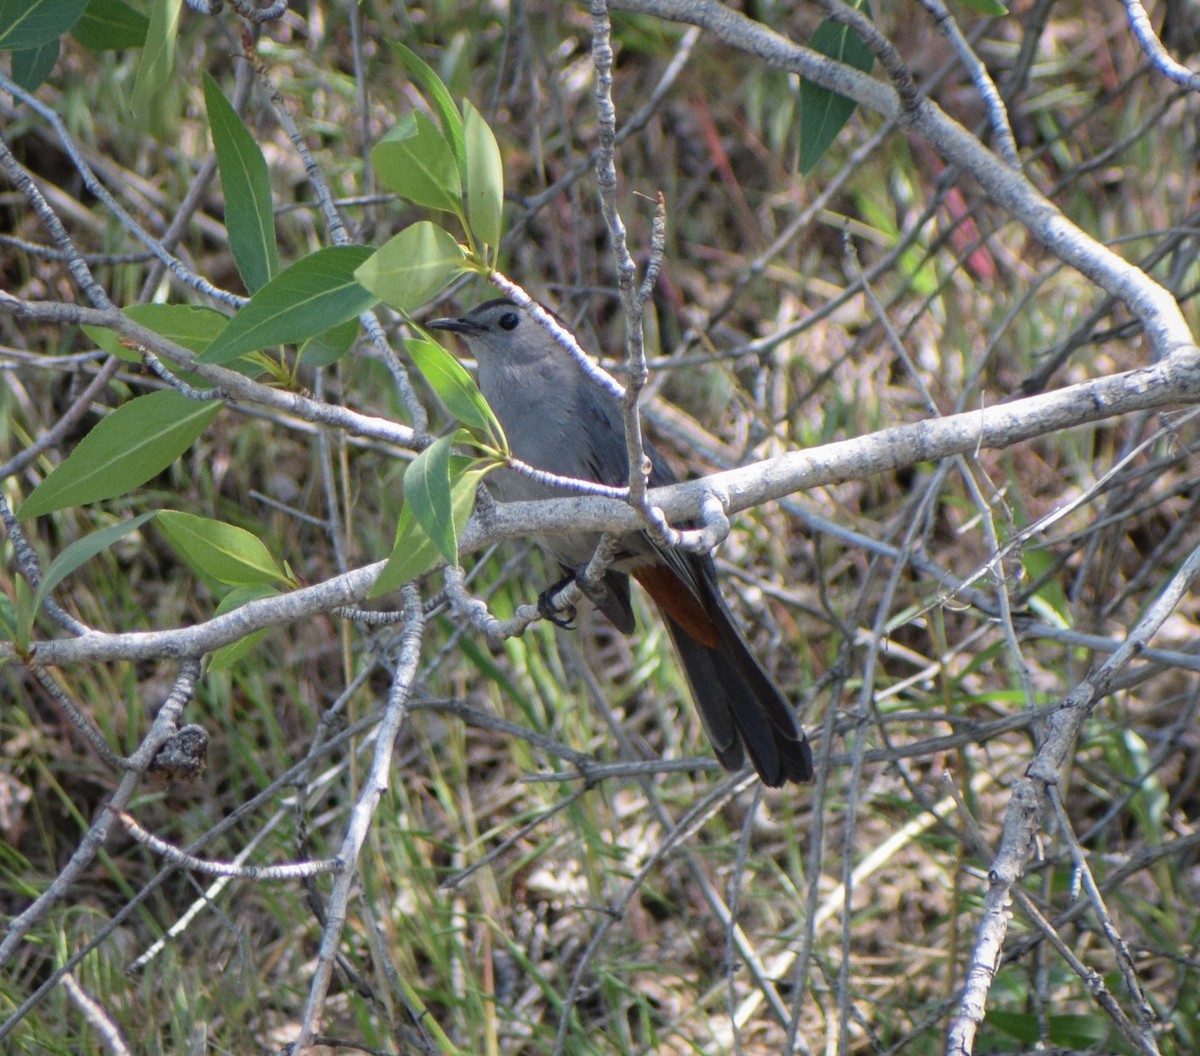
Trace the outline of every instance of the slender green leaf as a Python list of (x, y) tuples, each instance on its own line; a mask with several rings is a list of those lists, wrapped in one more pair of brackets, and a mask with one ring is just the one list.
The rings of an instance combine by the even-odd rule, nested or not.
[(149, 21), (147, 17), (131, 7), (122, 0), (90, 0), (81, 18), (71, 29), (71, 34), (81, 45), (92, 50), (126, 49), (143, 47), (146, 40)]
[[(854, 101), (802, 79), (800, 95), (800, 171), (805, 175), (815, 166), (853, 114), (856, 106)], [(819, 24), (809, 43), (814, 50), (834, 60), (866, 73), (871, 71), (875, 57), (857, 32), (846, 26), (827, 20)], [(859, 8), (869, 17), (871, 13), (867, 0), (849, 0), (851, 6)]]
[(49, 75), (57, 62), (60, 52), (60, 40), (56, 38), (36, 47), (14, 51), (11, 56), (11, 67), (13, 80), (28, 91), (33, 92), (42, 84)]
[(179, 511), (166, 510), (160, 512), (158, 522), (160, 529), (183, 560), (198, 573), (230, 586), (254, 586), (290, 582), (289, 578), (266, 546), (257, 536), (237, 526)]
[[(387, 593), (433, 569), (443, 558), (438, 548), (415, 517), (411, 503), (406, 501), (399, 518), (394, 546), (385, 566), (369, 592), (369, 597), (377, 597)], [(466, 469), (452, 470), (451, 499), (452, 519), (456, 535), (464, 528), (474, 507), (477, 487), (486, 473), (497, 466), (498, 462), (476, 460), (468, 464)]]
[(463, 249), (446, 230), (428, 221), (422, 221), (406, 228), (387, 242), (354, 273), (357, 280), (380, 299), (403, 312), (411, 313), (435, 295), (453, 279), (467, 270)]
[(157, 511), (149, 511), (129, 520), (90, 534), (72, 543), (57, 556), (46, 569), (41, 583), (34, 597), (31, 616), (35, 616), (44, 600), (53, 589), (80, 566), (136, 529), (149, 519), (155, 516)]
[[(197, 354), (202, 353), (229, 323), (229, 318), (214, 309), (189, 305), (152, 303), (127, 307), (123, 311), (129, 318)], [(127, 362), (140, 362), (138, 352), (126, 346), (117, 332), (101, 327), (85, 325), (81, 328), (97, 346)]]
[(355, 317), (374, 305), (377, 299), (355, 280), (354, 273), (373, 253), (369, 246), (338, 246), (324, 248), (294, 263), (257, 291), (200, 358), (201, 362), (226, 363), (247, 353), (275, 345), (299, 342), (324, 332), (332, 326)]
[(449, 143), (434, 123), (420, 110), (407, 114), (372, 150), (372, 163), (379, 179), (386, 187), (421, 206), (453, 213), (462, 217), (462, 185), (457, 162)]
[(188, 399), (171, 389), (132, 399), (102, 420), (85, 436), (72, 453), (39, 484), (16, 512), (21, 519), (42, 515), (69, 506), (80, 505), (120, 495), (142, 485), (163, 470), (194, 443), (222, 407), (221, 401), (198, 402)]
[(442, 124), (443, 131), (459, 164), (460, 177), (466, 182), (466, 154), (462, 121), (450, 93), (436, 72), (422, 59), (403, 44), (393, 41), (391, 46), (430, 98)]
[(452, 355), (433, 340), (417, 339), (406, 342), (406, 351), (423, 376), (454, 417), (463, 424), (482, 433), (498, 449), (507, 450), (502, 429), (472, 377)]
[(467, 212), (470, 228), (477, 243), (484, 244), (491, 248), (493, 261), (500, 242), (502, 230), (503, 190), (504, 175), (501, 154), (493, 132), (484, 119), (470, 102), (463, 99), (467, 178), (466, 183)]
[[(1058, 579), (1051, 576), (1045, 579), (1034, 595), (1027, 599), (1030, 606), (1042, 618), (1053, 625), (1066, 629), (1071, 627), (1074, 607)], [(1055, 565), (1055, 557), (1045, 549), (1032, 547), (1022, 550), (1021, 561), (1027, 576), (1027, 582), (1036, 582)]]
[(261, 639), (267, 634), (268, 629), (260, 629), (235, 642), (220, 648), (214, 652), (206, 669), (207, 673), (214, 673), (229, 669), (242, 659), (254, 652)]
[(995, 17), (1004, 17), (1009, 13), (1008, 8), (998, 0), (958, 0), (963, 6), (986, 16)]
[(457, 433), (440, 438), (427, 448), (407, 467), (404, 477), (405, 505), (412, 509), (414, 517), (428, 535), (443, 558), (450, 563), (457, 563), (457, 535), (453, 521), (449, 467), (452, 446), (458, 439)]
[(279, 270), (269, 171), (260, 148), (210, 75), (204, 71), (203, 78), (207, 113), (218, 164), (225, 201), (225, 224), (233, 257), (248, 291), (253, 293), (267, 283)]
[(49, 43), (68, 31), (82, 15), (88, 0), (0, 0), (0, 50), (15, 51), (37, 48)]
[(437, 566), (440, 558), (437, 548), (415, 518), (410, 505), (406, 504), (401, 509), (392, 551), (383, 569), (368, 593), (368, 598), (379, 597), (420, 576)]
[(146, 37), (134, 81), (130, 102), (132, 110), (140, 119), (148, 120), (154, 103), (173, 72), (175, 49), (182, 0), (157, 0), (151, 5)]
[[(206, 670), (210, 673), (227, 669), (239, 660), (253, 651), (259, 642), (267, 633), (269, 627), (252, 632), (241, 639), (213, 652)], [(277, 596), (279, 592), (270, 586), (260, 585), (235, 588), (222, 599), (216, 610), (217, 615), (232, 611), (251, 601), (267, 597)]]
[(152, 303), (132, 306), (124, 309), (124, 314), (141, 325), (197, 354), (204, 352), (229, 323), (229, 318), (213, 308), (180, 304), (162, 304)]

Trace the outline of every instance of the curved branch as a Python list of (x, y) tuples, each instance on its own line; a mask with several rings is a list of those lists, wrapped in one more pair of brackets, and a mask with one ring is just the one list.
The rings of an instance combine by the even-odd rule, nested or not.
[(1158, 358), (1194, 345), (1194, 338), (1172, 293), (1070, 221), (1020, 170), (1012, 168), (926, 97), (910, 108), (904, 107), (897, 92), (886, 84), (795, 43), (761, 23), (710, 0), (613, 0), (612, 8), (700, 26), (727, 45), (757, 57), (772, 66), (795, 73), (824, 88), (850, 98), (867, 109), (898, 122), (934, 146), (948, 160), (962, 166), (998, 205), (1021, 223), (1047, 250), (1123, 302), (1143, 325)]
[(417, 434), (413, 429), (386, 419), (357, 413), (348, 409), (259, 383), (231, 369), (199, 361), (195, 354), (133, 320), (118, 309), (94, 309), (66, 303), (21, 301), (0, 289), (0, 313), (7, 313), (18, 319), (61, 324), (92, 325), (112, 330), (133, 345), (143, 347), (180, 368), (202, 378), (218, 388), (224, 397), (243, 401), (278, 411), (312, 423), (346, 429), (351, 434), (414, 448), (419, 447)]

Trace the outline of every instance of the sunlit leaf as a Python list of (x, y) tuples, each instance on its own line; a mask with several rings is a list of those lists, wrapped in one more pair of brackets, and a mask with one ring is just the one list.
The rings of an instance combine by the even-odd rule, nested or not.
[[(259, 642), (268, 632), (269, 628), (254, 631), (237, 641), (216, 650), (212, 655), (207, 666), (207, 672), (212, 673), (227, 669), (239, 660), (253, 652)], [(234, 589), (222, 599), (216, 610), (216, 616), (239, 608), (251, 601), (267, 597), (277, 596), (279, 592), (270, 586), (259, 585)]]
[(362, 246), (337, 246), (324, 248), (294, 263), (257, 291), (230, 321), (227, 327), (199, 359), (203, 362), (225, 363), (247, 353), (275, 345), (299, 342), (326, 331), (332, 326), (354, 317), (373, 306), (377, 299), (355, 280), (354, 273), (372, 254), (372, 249)]
[[(800, 170), (805, 175), (815, 166), (853, 114), (857, 104), (852, 100), (802, 79), (800, 94)], [(866, 44), (854, 29), (827, 19), (819, 25), (811, 38), (810, 45), (814, 50), (834, 60), (866, 73), (873, 68), (874, 56)], [(866, 0), (849, 0), (850, 6), (859, 8), (870, 18), (870, 8)]]
[(401, 43), (393, 41), (391, 45), (418, 83), (428, 95), (441, 122), (443, 131), (455, 156), (459, 163), (460, 175), (464, 182), (466, 178), (464, 136), (461, 118), (450, 93), (436, 72), (419, 56)]
[(156, 476), (192, 445), (221, 409), (221, 400), (193, 401), (170, 389), (132, 399), (104, 418), (80, 442), (70, 455), (35, 488), (16, 513), (21, 519), (38, 516), (66, 507), (85, 504), (124, 494)]
[(457, 161), (449, 143), (434, 123), (420, 110), (407, 114), (372, 150), (372, 164), (381, 183), (392, 191), (421, 206), (462, 215), (462, 185)]
[(150, 117), (152, 105), (173, 73), (180, 12), (182, 0), (158, 0), (150, 6), (149, 22), (145, 41), (136, 72), (130, 102), (133, 112), (144, 120)]
[(403, 312), (411, 313), (442, 290), (449, 282), (466, 270), (465, 256), (460, 245), (446, 230), (428, 221), (422, 221), (406, 228), (387, 242), (354, 273), (361, 285), (380, 299)]
[(47, 595), (68, 576), (92, 557), (109, 548), (122, 538), (135, 530), (155, 515), (157, 511), (149, 511), (129, 520), (92, 533), (72, 543), (57, 556), (45, 570), (42, 581), (33, 599), (32, 614), (36, 615)]
[[(369, 597), (377, 597), (387, 593), (433, 569), (444, 557), (414, 515), (411, 505), (407, 501), (401, 511), (393, 549), (384, 568), (369, 592)], [(456, 471), (453, 467), (456, 460), (452, 459), (450, 498), (454, 531), (461, 534), (474, 507), (477, 487), (482, 478), (500, 463), (492, 461), (485, 462), (477, 460)]]
[(470, 102), (463, 99), (467, 178), (466, 183), (467, 213), (470, 229), (477, 243), (491, 247), (493, 259), (501, 238), (504, 176), (500, 150), (492, 130)]
[(209, 74), (204, 72), (203, 79), (207, 113), (225, 198), (225, 224), (232, 254), (247, 290), (252, 293), (266, 284), (279, 270), (269, 171), (259, 146)]
[(252, 586), (290, 582), (289, 578), (261, 539), (250, 532), (234, 525), (180, 511), (164, 510), (159, 513), (158, 526), (182, 559), (194, 570), (221, 583), (232, 586)]
[(415, 365), (454, 417), (463, 424), (481, 432), (500, 450), (506, 449), (502, 429), (472, 377), (452, 355), (433, 340), (415, 339), (406, 342), (406, 348)]
[(412, 509), (413, 515), (437, 548), (442, 558), (451, 563), (457, 563), (457, 535), (453, 522), (449, 465), (452, 445), (458, 440), (457, 433), (440, 438), (427, 448), (407, 467), (404, 477), (405, 505)]

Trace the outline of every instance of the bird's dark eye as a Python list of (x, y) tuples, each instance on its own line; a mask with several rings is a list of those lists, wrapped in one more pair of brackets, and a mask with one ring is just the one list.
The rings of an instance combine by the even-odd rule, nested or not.
[(519, 315), (515, 312), (507, 312), (498, 319), (498, 324), (503, 331), (511, 331), (515, 330), (519, 323)]

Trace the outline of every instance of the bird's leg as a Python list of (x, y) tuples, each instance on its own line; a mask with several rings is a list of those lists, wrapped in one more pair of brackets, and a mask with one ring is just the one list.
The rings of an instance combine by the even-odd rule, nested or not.
[(570, 604), (560, 607), (556, 602), (556, 596), (566, 587), (576, 580), (576, 572), (568, 572), (564, 577), (540, 593), (537, 600), (538, 613), (545, 619), (559, 627), (570, 630), (574, 629), (577, 612), (575, 606)]

